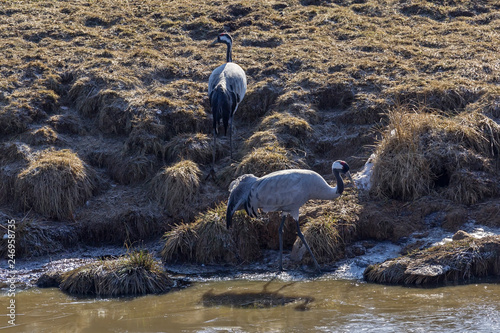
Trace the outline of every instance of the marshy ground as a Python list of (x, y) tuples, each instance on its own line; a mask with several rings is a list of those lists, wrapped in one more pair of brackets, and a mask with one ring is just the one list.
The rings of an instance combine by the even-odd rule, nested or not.
[[(112, 1), (0, 1), (0, 224), (5, 228), (8, 220), (16, 220), (16, 257), (33, 258), (81, 246), (104, 245), (139, 247), (156, 241), (162, 243), (161, 256), (165, 262), (226, 263), (234, 265), (259, 260), (264, 250), (277, 249), (278, 214), (270, 214), (257, 221), (238, 215), (237, 230), (225, 231), (223, 222), (229, 182), (244, 173), (259, 175), (286, 168), (311, 168), (332, 182), (331, 163), (339, 158), (347, 161), (354, 172), (360, 170), (371, 154), (375, 153), (371, 191), (362, 193), (351, 187), (341, 199), (333, 203), (311, 202), (302, 209), (303, 230), (317, 258), (326, 265), (344, 257), (349, 246), (354, 240), (398, 240), (429, 227), (429, 216), (438, 216), (433, 223), (454, 232), (471, 219), (483, 225), (500, 227), (500, 56), (500, 2), (491, 1), (362, 0), (308, 1)], [(234, 36), (233, 59), (247, 72), (248, 91), (235, 116), (234, 155), (230, 160), (228, 139), (217, 140), (217, 179), (205, 178), (212, 166), (212, 135), (207, 92), (208, 78), (212, 70), (225, 61), (225, 48), (208, 48), (208, 44), (223, 30)], [(285, 245), (290, 251), (296, 240), (292, 223), (286, 228)], [(7, 255), (7, 238), (0, 240), (0, 254)]]

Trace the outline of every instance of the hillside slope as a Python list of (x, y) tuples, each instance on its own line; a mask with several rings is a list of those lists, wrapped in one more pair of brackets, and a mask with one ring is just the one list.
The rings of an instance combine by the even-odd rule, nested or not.
[[(500, 88), (500, 5), (499, 1), (353, 0), (320, 1), (127, 1), (1, 1), (0, 16), (0, 208), (3, 225), (9, 217), (18, 220), (19, 256), (44, 254), (80, 242), (91, 244), (128, 244), (158, 237), (178, 223), (194, 221), (195, 216), (227, 199), (227, 185), (243, 172), (261, 175), (278, 169), (298, 167), (313, 169), (332, 182), (330, 166), (335, 159), (345, 159), (356, 172), (374, 151), (385, 157), (374, 164), (379, 167), (372, 198), (362, 198), (356, 219), (370, 227), (358, 229), (358, 238), (395, 239), (419, 227), (426, 215), (443, 208), (451, 216), (458, 211), (493, 217), (484, 221), (498, 225), (499, 203), (484, 206), (485, 201), (498, 199)], [(205, 179), (211, 166), (212, 141), (207, 92), (208, 78), (212, 70), (225, 61), (225, 48), (208, 48), (208, 44), (222, 31), (228, 31), (234, 38), (233, 59), (247, 72), (248, 90), (235, 118), (236, 155), (230, 161), (228, 140), (220, 139), (217, 154), (217, 180)], [(432, 160), (417, 160), (421, 164), (447, 164), (440, 167), (430, 166), (431, 178), (423, 188), (411, 185), (420, 181), (421, 166), (406, 172), (407, 160), (394, 162), (387, 156), (407, 153), (407, 146), (390, 143), (394, 129), (407, 134), (395, 137), (418, 142), (427, 147), (433, 142), (441, 142), (436, 149), (454, 149), (449, 159), (441, 160), (442, 151), (414, 153)], [(403, 209), (411, 209), (416, 228), (394, 226), (405, 219)], [(436, 127), (408, 128), (430, 115)], [(470, 199), (469, 187), (477, 185), (479, 193)], [(404, 190), (387, 183), (388, 174), (394, 183), (403, 184)], [(452, 139), (448, 139), (449, 127), (457, 128)], [(312, 218), (326, 212), (313, 212)], [(460, 168), (446, 167), (460, 163)]]

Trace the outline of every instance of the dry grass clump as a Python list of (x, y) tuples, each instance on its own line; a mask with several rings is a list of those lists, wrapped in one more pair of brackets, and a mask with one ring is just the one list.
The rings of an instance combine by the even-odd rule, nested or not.
[(31, 153), (31, 148), (27, 145), (23, 143), (19, 142), (12, 141), (10, 142), (4, 142), (0, 143), (0, 165), (3, 166), (9, 164), (7, 163), (20, 162), (18, 161), (26, 162), (30, 159)]
[(24, 132), (28, 127), (34, 120), (37, 115), (37, 111), (29, 105), (25, 103), (11, 103), (6, 106), (0, 108), (0, 126), (2, 129), (2, 134), (18, 134)]
[[(342, 196), (335, 200), (330, 202), (306, 204), (303, 208), (303, 212), (306, 216), (305, 226), (302, 230), (305, 238), (319, 263), (329, 263), (334, 262), (344, 257), (345, 250), (345, 246), (358, 236), (358, 226), (362, 207), (359, 202), (358, 193), (350, 187), (347, 187)], [(294, 243), (294, 248), (298, 248), (304, 245), (298, 237)], [(312, 259), (307, 251), (305, 251), (304, 261), (311, 263)]]
[[(319, 263), (327, 263), (336, 261), (339, 259), (343, 258), (344, 254), (343, 244), (341, 240), (336, 226), (337, 220), (326, 217), (321, 219), (317, 219), (306, 224), (306, 226), (303, 231), (304, 236), (311, 249), (313, 252), (316, 259)], [(306, 255), (307, 261), (313, 261), (308, 252)], [(303, 243), (298, 239), (299, 244)]]
[(104, 79), (98, 78), (83, 77), (77, 80), (72, 86), (68, 93), (69, 100), (80, 114), (86, 117), (92, 117), (97, 116), (97, 127), (104, 133), (109, 133), (122, 134), (126, 132), (130, 119), (130, 115), (128, 111), (128, 103), (121, 95), (118, 91), (111, 89), (106, 89), (106, 83)]
[[(211, 162), (213, 148), (212, 146), (213, 138), (203, 133), (189, 133), (185, 134), (181, 134), (173, 138), (167, 142), (165, 148), (167, 161), (190, 160), (202, 164), (207, 164)], [(216, 159), (221, 156), (220, 151), (218, 155), (216, 149)], [(220, 140), (216, 148), (221, 148)]]
[(280, 113), (274, 113), (264, 118), (258, 128), (258, 132), (261, 136), (265, 133), (270, 133), (270, 138), (266, 141), (270, 140), (274, 135), (278, 138), (278, 142), (288, 148), (299, 148), (303, 149), (305, 143), (311, 136), (313, 130), (310, 124), (303, 118), (294, 116), (287, 112)]
[(344, 108), (349, 106), (354, 100), (355, 96), (353, 89), (352, 83), (345, 81), (334, 81), (330, 80), (325, 86), (317, 90), (315, 94), (317, 106), (321, 109)]
[(69, 114), (71, 115), (55, 115), (49, 118), (48, 122), (58, 133), (69, 134), (78, 134), (82, 132), (82, 128), (79, 120), (76, 116)]
[(151, 253), (144, 251), (135, 251), (122, 258), (111, 260), (98, 261), (73, 270), (63, 274), (60, 286), (61, 290), (73, 295), (84, 295), (105, 297), (134, 296), (150, 294), (158, 294), (168, 292), (173, 286), (173, 281), (163, 269), (161, 263), (155, 261)]
[(248, 90), (241, 105), (238, 107), (237, 118), (247, 122), (249, 121), (253, 121), (265, 115), (272, 108), (282, 89), (278, 87), (270, 80), (266, 80), (264, 81), (260, 81), (248, 87)]
[(286, 134), (290, 135), (294, 137), (303, 138), (307, 137), (312, 131), (311, 127), (307, 121), (298, 117), (296, 117), (288, 113), (274, 113), (264, 119), (259, 127), (260, 130), (269, 130), (271, 129), (277, 133), (282, 134)]
[(122, 245), (130, 245), (136, 242), (149, 240), (162, 234), (165, 229), (164, 221), (160, 212), (154, 210), (151, 206), (133, 207), (118, 207), (108, 204), (106, 214), (99, 212), (95, 214), (84, 212), (79, 213), (79, 220), (82, 224), (78, 231), (80, 239), (86, 244), (93, 245), (111, 244)]
[[(29, 216), (27, 216), (20, 220), (16, 219), (16, 243), (16, 258), (30, 258), (39, 256), (43, 256), (60, 252), (72, 247), (77, 243), (78, 239), (74, 226), (70, 225), (64, 225), (47, 222), (38, 221)], [(8, 239), (4, 238), (0, 240), (0, 255), (7, 259), (8, 249)], [(0, 228), (7, 230), (6, 220), (0, 222)]]
[(172, 231), (165, 233), (163, 237), (164, 243), (161, 253), (162, 260), (167, 263), (184, 262), (195, 262), (195, 256), (196, 242), (198, 236), (192, 225), (184, 223), (175, 225)]
[(104, 164), (107, 166), (112, 177), (116, 181), (121, 184), (136, 184), (148, 180), (153, 176), (157, 166), (157, 160), (156, 156), (150, 155), (129, 155), (122, 153), (112, 155), (108, 158), (102, 156)]
[(271, 146), (266, 146), (254, 149), (252, 152), (248, 153), (238, 165), (235, 173), (236, 175), (253, 174), (259, 177), (274, 171), (297, 168), (298, 168), (304, 164), (291, 159), (287, 150), (277, 145), (273, 145)]
[(158, 156), (164, 159), (165, 153), (165, 147), (164, 143), (165, 135), (165, 126), (158, 121), (155, 117), (148, 113), (143, 113), (139, 116), (135, 116), (131, 121), (132, 129), (125, 144), (125, 152), (134, 152), (141, 155), (153, 154), (153, 155)]
[(432, 81), (428, 82), (422, 87), (410, 87), (406, 86), (398, 87), (389, 90), (391, 93), (394, 92), (394, 99), (406, 104), (419, 105), (425, 105), (430, 108), (443, 111), (447, 113), (457, 113), (465, 109), (465, 107), (471, 103), (475, 102), (486, 92), (479, 88), (459, 85), (453, 82), (449, 83), (444, 81)]
[(375, 193), (403, 200), (412, 200), (430, 193), (433, 189), (445, 188), (445, 195), (459, 203), (473, 204), (482, 199), (496, 194), (499, 190), (495, 183), (496, 175), (494, 159), (498, 159), (500, 126), (484, 115), (475, 113), (455, 116), (450, 118), (428, 113), (406, 113), (400, 110), (389, 113), (389, 125), (377, 146), (373, 180)]
[(157, 173), (151, 182), (151, 195), (158, 203), (164, 207), (169, 214), (180, 214), (185, 216), (189, 216), (191, 207), (198, 196), (200, 184), (201, 171), (195, 162), (188, 160), (183, 160), (169, 167), (165, 167)]
[(210, 121), (205, 112), (201, 107), (187, 107), (185, 108), (179, 108), (173, 111), (168, 111), (163, 114), (161, 119), (165, 124), (166, 127), (167, 139), (183, 133), (191, 133), (195, 132), (210, 133)]
[(412, 285), (433, 284), (451, 282), (468, 281), (475, 278), (490, 276), (500, 276), (500, 236), (490, 236), (480, 239), (476, 239), (469, 237), (408, 254), (402, 257), (388, 260), (383, 263), (369, 266), (364, 273), (364, 279), (370, 282)]
[(226, 213), (226, 205), (222, 203), (212, 209), (208, 209), (205, 213), (200, 213), (192, 224), (181, 224), (176, 226), (172, 231), (168, 232), (164, 235), (164, 239), (165, 243), (162, 252), (162, 258), (164, 262), (194, 262), (206, 264), (212, 264), (246, 262), (250, 262), (259, 258), (261, 255), (259, 243), (259, 229), (262, 225), (259, 221), (249, 218), (244, 212), (237, 212), (233, 218), (233, 226), (229, 231), (226, 227), (225, 215)]
[(98, 93), (96, 97), (96, 111), (98, 112), (97, 117), (97, 124), (100, 131), (109, 134), (123, 134), (127, 133), (130, 126), (130, 122), (132, 117), (132, 113), (128, 106), (128, 102), (117, 92), (113, 90), (103, 90)]
[(31, 150), (29, 146), (23, 143), (17, 142), (4, 142), (0, 144), (0, 203), (11, 201), (14, 195), (14, 183), (18, 173), (24, 167), (31, 157)]
[(41, 110), (45, 112), (53, 112), (57, 110), (59, 106), (59, 101), (60, 97), (55, 91), (46, 89), (40, 89), (35, 92), (35, 97), (33, 98), (33, 102), (36, 106), (40, 107)]
[(252, 134), (245, 142), (245, 148), (249, 151), (256, 147), (260, 147), (277, 145), (279, 142), (279, 140), (276, 134), (271, 130), (267, 130), (265, 131), (258, 131)]
[(34, 145), (41, 145), (52, 144), (56, 143), (59, 139), (57, 133), (49, 126), (43, 126), (43, 127), (30, 131), (27, 135), (26, 140), (29, 144)]
[(36, 156), (29, 162), (28, 166), (19, 173), (15, 182), (15, 193), (16, 201), (25, 209), (32, 209), (48, 217), (60, 219), (73, 218), (73, 213), (77, 207), (83, 204), (87, 199), (91, 197), (96, 187), (96, 175), (93, 169), (86, 165), (73, 151), (66, 149), (60, 150), (48, 149), (43, 151)]

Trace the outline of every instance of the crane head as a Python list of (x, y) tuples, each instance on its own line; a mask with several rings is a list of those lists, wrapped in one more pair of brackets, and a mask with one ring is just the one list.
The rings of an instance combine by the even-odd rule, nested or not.
[(336, 171), (346, 175), (352, 182), (352, 178), (349, 171), (350, 167), (349, 166), (346, 162), (341, 160), (336, 160), (332, 165), (332, 172), (334, 172)]
[(228, 33), (224, 32), (225, 33), (221, 33), (209, 46), (213, 46), (218, 43), (224, 43), (228, 45), (232, 45), (232, 38)]

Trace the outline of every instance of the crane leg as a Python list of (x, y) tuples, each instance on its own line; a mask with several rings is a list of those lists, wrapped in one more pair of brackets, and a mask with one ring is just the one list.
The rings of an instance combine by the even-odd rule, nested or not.
[(214, 134), (213, 132), (214, 137), (213, 146), (213, 153), (212, 168), (215, 168), (215, 164), (216, 148), (216, 140), (217, 134), (215, 128), (214, 129)]
[(305, 238), (300, 229), (299, 221), (295, 219), (297, 228), (297, 233), (302, 242), (303, 243), (310, 254), (312, 258), (315, 265), (317, 271), (320, 272), (322, 272), (321, 271), (320, 267), (313, 254)]
[(286, 215), (284, 214), (283, 213), (281, 223), (279, 229), (279, 245), (280, 249), (279, 256), (279, 270), (280, 272), (283, 271), (282, 262), (283, 242), (283, 232), (284, 224), (286, 219)]
[(217, 134), (215, 128), (214, 130), (214, 135), (213, 148), (213, 152), (212, 167), (209, 173), (206, 177), (205, 180), (207, 180), (210, 176), (214, 180), (216, 179), (215, 174), (215, 165), (216, 147), (216, 136)]
[(232, 152), (233, 148), (232, 143), (232, 130), (233, 132), (232, 125), (232, 117), (230, 117), (229, 120), (229, 131), (230, 147), (230, 156), (231, 160), (233, 159), (233, 155)]

